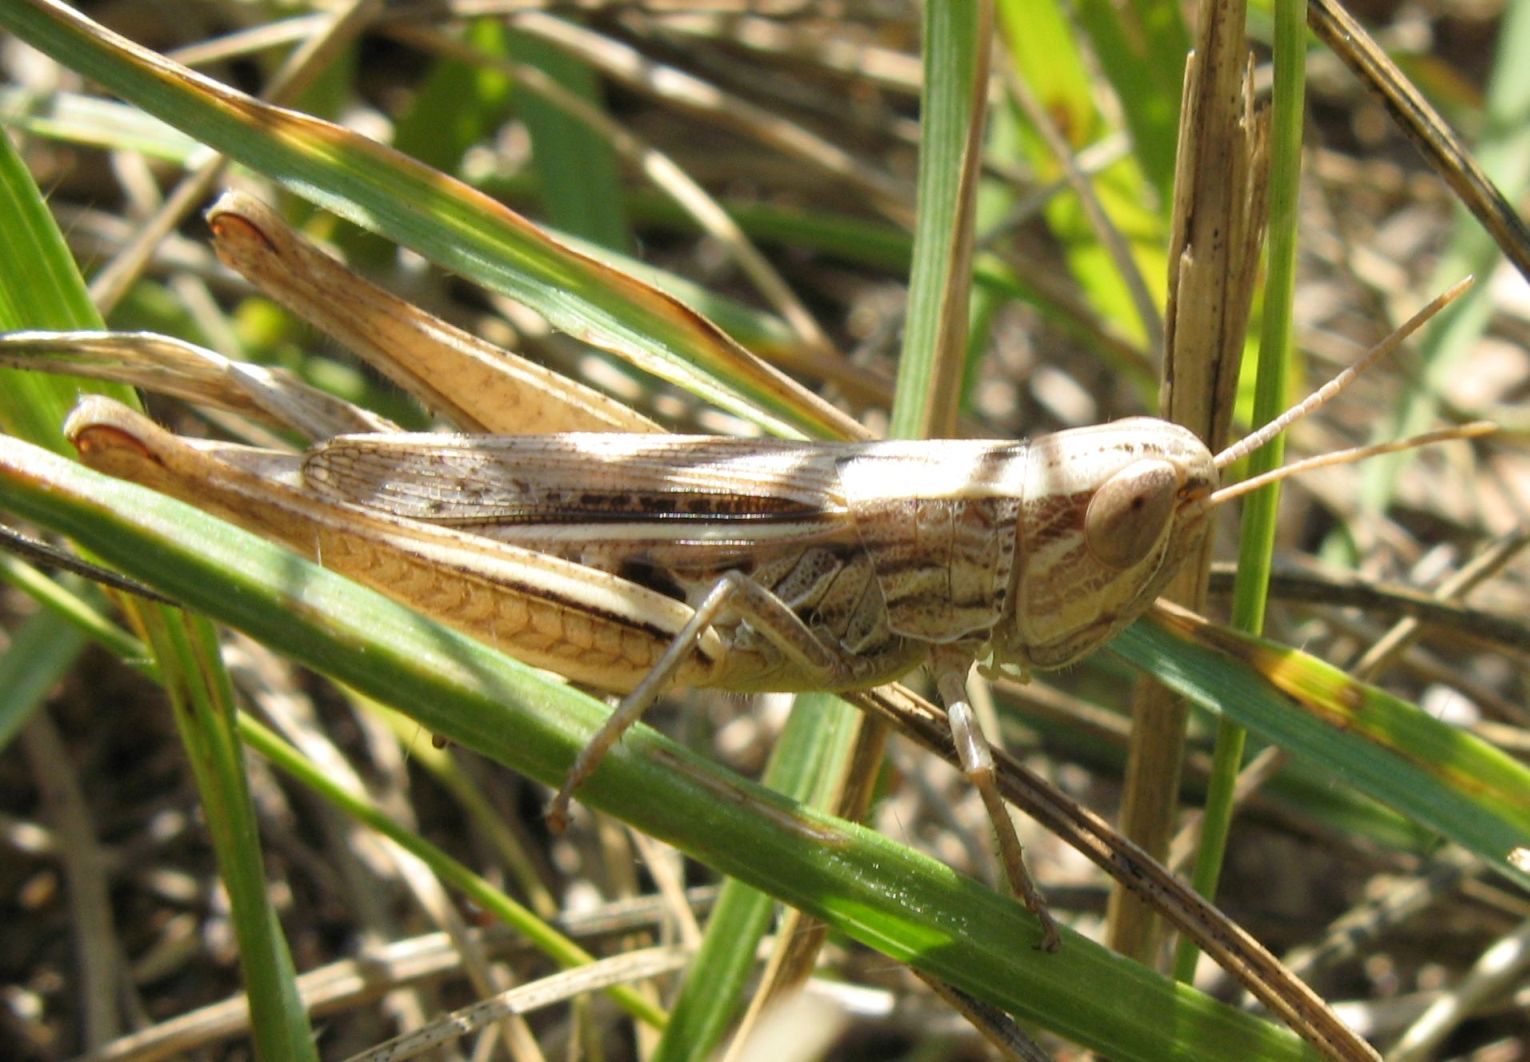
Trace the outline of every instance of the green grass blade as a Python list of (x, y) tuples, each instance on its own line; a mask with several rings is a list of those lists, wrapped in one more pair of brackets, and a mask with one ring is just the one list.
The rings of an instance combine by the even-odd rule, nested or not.
[[(633, 240), (625, 213), (620, 164), (610, 144), (591, 128), (534, 93), (522, 93), (516, 104), (532, 138), (533, 164), (540, 179), (540, 194), (549, 221), (557, 228), (618, 251), (631, 253)], [(542, 71), (571, 94), (597, 107), (601, 105), (599, 85), (589, 65), (533, 35), (514, 32), (508, 38), (509, 55)]]
[[(1113, 133), (1110, 121), (1096, 104), (1096, 81), (1071, 29), (1072, 19), (1066, 5), (1042, 0), (999, 0), (997, 9), (1016, 76), (1024, 80), (1041, 109), (1049, 116), (1075, 153)], [(1160, 344), (1161, 336), (1147, 333), (1162, 323), (1145, 321), (1129, 280), (1122, 276), (1114, 255), (1102, 241), (1077, 195), (1062, 195), (1047, 203), (1043, 213), (1051, 232), (1063, 250), (1071, 272), (1088, 303), (1125, 337), (1152, 348)], [(1127, 155), (1089, 177), (1092, 189), (1111, 225), (1128, 239), (1133, 263), (1152, 300), (1161, 307), (1169, 268), (1165, 255), (1170, 200), (1158, 196), (1145, 178), (1137, 155)], [(1051, 181), (1062, 178), (1063, 169), (1043, 137), (1031, 130), (1026, 138), (1028, 155), (1038, 180)]]
[(1264, 740), (1330, 772), (1335, 781), (1369, 795), (1415, 822), (1473, 851), (1500, 872), (1530, 886), (1530, 874), (1508, 861), (1513, 849), (1530, 844), (1530, 770), (1482, 740), (1440, 722), (1413, 705), (1355, 681), (1336, 668), (1296, 650), (1227, 629), (1151, 619), (1132, 626), (1112, 643), (1111, 649), (1202, 708), (1228, 716)]
[[(259, 722), (242, 714), (237, 722), (242, 739), (281, 770), (321, 796), (329, 803), (425, 862), (442, 881), (454, 887), (500, 921), (520, 932), (526, 939), (561, 966), (570, 967), (593, 962), (594, 957), (456, 859), (397, 822), (371, 801), (349, 790)], [(664, 1026), (664, 1013), (632, 989), (624, 986), (610, 989), (608, 995), (631, 1015), (655, 1027)]]
[(9, 747), (14, 737), (74, 663), (86, 642), (86, 635), (53, 613), (42, 613), (31, 617), (12, 632), (9, 643), (0, 659), (0, 752)]
[(166, 124), (122, 103), (68, 92), (57, 92), (42, 96), (16, 87), (0, 87), (0, 124), (33, 136), (106, 149), (132, 151), (150, 158), (185, 166), (192, 155), (202, 149), (200, 144)]
[[(411, 99), (411, 106), (397, 121), (392, 143), (397, 150), (446, 172), (458, 172), (464, 153), (493, 134), (509, 114), (514, 95), (510, 79), (503, 73), (453, 56), (439, 59)], [(496, 20), (484, 19), (472, 23), (464, 32), (464, 43), (493, 55), (504, 55), (507, 32)]]
[(216, 634), (207, 621), (164, 606), (150, 605), (140, 609), (141, 621), (156, 657), (194, 777), (223, 882), (228, 890), (233, 925), (249, 1001), (251, 1035), (259, 1057), (317, 1061), (316, 1045), (298, 989), (291, 957), (274, 907), (270, 904), (259, 828), (244, 768), (243, 747), (236, 730), (233, 687), (221, 662)]
[(926, 6), (916, 229), (910, 278), (907, 318), (890, 429), (893, 437), (945, 437), (953, 434), (966, 347), (973, 238), (973, 199), (981, 150), (987, 81), (990, 17), (986, 0), (954, 0)]
[(1171, 203), (1178, 136), (1180, 98), (1186, 58), (1193, 44), (1179, 5), (1138, 1), (1128, 4), (1107, 3), (1102, 0), (1085, 0), (1076, 7), (1080, 24), (1089, 34), (1099, 61), (1099, 68), (1113, 86), (1133, 142), (1134, 155), (1161, 202)]
[[(232, 737), (231, 691), (218, 659), (216, 638), (206, 622), (192, 623), (164, 608), (131, 604), (150, 636), (161, 677), (170, 693), (219, 860), (219, 870), (228, 889), (257, 1048), (265, 1058), (316, 1058), (289, 953), (267, 895), (263, 859), (237, 741)], [(0, 249), (0, 327), (100, 328), (100, 320), (39, 192), (6, 138), (0, 136), (0, 208), (9, 222)], [(0, 420), (8, 430), (26, 434), (56, 449), (66, 448), (59, 430), (64, 412), (77, 390), (95, 387), (72, 379), (10, 371), (0, 376)], [(78, 638), (60, 617), (46, 618), (62, 646)], [(0, 487), (0, 510), (10, 510), (13, 497)], [(115, 387), (111, 391), (131, 401), (131, 393)]]
[[(671, 1021), (652, 1057), (655, 1062), (687, 1059), (710, 1054), (718, 1048), (755, 964), (756, 946), (768, 928), (776, 904), (769, 896), (734, 879), (726, 882), (708, 924), (701, 949), (687, 973), (685, 985), (672, 1010)], [(835, 765), (847, 761), (857, 728), (854, 708), (827, 694), (801, 695), (773, 750), (762, 783), (788, 798), (822, 809), (832, 787), (823, 783), (834, 774)]]
[(0, 579), (27, 594), (74, 629), (129, 665), (152, 677), (155, 669), (147, 665), (148, 649), (142, 642), (111, 620), (105, 613), (106, 603), (104, 593), (88, 583), (77, 594), (32, 566), (13, 558), (0, 558)]
[[(0, 330), (102, 328), (101, 319), (86, 294), (73, 259), (33, 179), (8, 138), (0, 136), (0, 218), (6, 238), (0, 240)], [(59, 429), (77, 390), (94, 387), (82, 381), (0, 369), (0, 428), (61, 453), (71, 452)], [(109, 392), (120, 400), (132, 402), (131, 391), (117, 387)]]

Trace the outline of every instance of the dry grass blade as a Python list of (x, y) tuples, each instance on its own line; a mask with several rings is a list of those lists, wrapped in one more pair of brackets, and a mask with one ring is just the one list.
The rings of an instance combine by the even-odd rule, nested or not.
[[(1274, 955), (1213, 905), (1184, 884), (1154, 858), (1099, 817), (1052, 787), (1011, 757), (999, 753), (999, 780), (1004, 796), (1106, 872), (1147, 909), (1165, 918), (1214, 958), (1227, 973), (1329, 1058), (1374, 1062), (1379, 1056), (1339, 1019), (1327, 1003), (1280, 963)], [(888, 687), (855, 697), (856, 702), (892, 721), (901, 732), (954, 763), (944, 716), (934, 705), (900, 687)]]
[[(1267, 118), (1254, 107), (1250, 57), (1243, 40), (1244, 6), (1235, 3), (1204, 5), (1196, 50), (1186, 71), (1177, 172), (1161, 404), (1165, 417), (1192, 430), (1215, 450), (1226, 441), (1264, 226)], [(1187, 718), (1186, 708), (1157, 684), (1142, 683), (1134, 697), (1134, 725), (1121, 820), (1123, 831), (1159, 859), (1166, 858), (1174, 826)], [(1157, 951), (1158, 933), (1150, 913), (1119, 888), (1112, 896), (1110, 941), (1115, 948), (1148, 963)], [(1164, 597), (1198, 609), (1204, 606), (1209, 540), (1162, 592)]]
[(404, 26), (392, 29), (395, 38), (434, 53), (506, 72), (525, 90), (537, 92), (554, 105), (600, 134), (618, 154), (673, 200), (728, 251), (761, 294), (797, 334), (800, 343), (813, 356), (842, 364), (844, 357), (787, 282), (716, 199), (669, 156), (641, 140), (589, 102), (568, 91), (541, 70), (527, 64), (508, 62), (469, 48), (450, 37), (434, 31)]
[(615, 985), (639, 981), (679, 970), (691, 956), (691, 951), (683, 947), (663, 946), (632, 951), (576, 969), (551, 975), (538, 981), (517, 987), (459, 1010), (420, 1029), (353, 1056), (347, 1062), (396, 1062), (415, 1057), (475, 1032), (507, 1015), (521, 1015)]
[(1338, 0), (1308, 0), (1308, 22), (1314, 32), (1358, 76), (1367, 89), (1381, 99), (1418, 150), (1490, 234), (1526, 280), (1530, 282), (1530, 229), (1517, 211), (1478, 164), (1471, 153), (1437, 111)]
[(714, 86), (675, 68), (653, 62), (634, 49), (610, 37), (603, 37), (568, 22), (537, 11), (515, 16), (513, 24), (568, 49), (638, 91), (659, 97), (683, 110), (695, 112), (716, 123), (737, 128), (839, 180), (844, 181), (900, 224), (911, 228), (915, 219), (909, 207), (909, 189), (832, 143), (742, 98), (718, 91)]
[[(147, 225), (143, 225), (132, 243), (95, 277), (91, 289), (92, 297), (104, 313), (116, 306), (140, 276), (155, 248), (211, 193), (226, 168), (226, 159), (214, 156), (184, 178)], [(276, 105), (296, 98), (364, 30), (384, 5), (378, 0), (353, 0), (349, 7), (323, 20), (267, 86), (267, 100)]]
[[(1428, 625), (1495, 642), (1517, 653), (1530, 653), (1530, 628), (1521, 619), (1467, 607), (1436, 595), (1367, 578), (1340, 573), (1277, 569), (1271, 580), (1272, 597), (1360, 609), (1373, 613), (1406, 615)], [(1209, 589), (1216, 595), (1230, 592), (1235, 571), (1231, 564), (1214, 565)], [(1505, 539), (1501, 548), (1517, 552), (1525, 547), (1527, 539), (1522, 532)]]

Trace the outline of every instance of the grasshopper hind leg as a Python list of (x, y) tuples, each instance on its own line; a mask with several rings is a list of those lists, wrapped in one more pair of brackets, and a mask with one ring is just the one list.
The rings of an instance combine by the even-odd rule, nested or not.
[(1023, 848), (998, 790), (994, 760), (989, 743), (983, 734), (970, 705), (966, 689), (966, 679), (970, 666), (970, 657), (959, 652), (937, 653), (932, 664), (938, 691), (946, 711), (953, 743), (963, 772), (982, 798), (997, 839), (1006, 876), (1014, 893), (1041, 923), (1042, 938), (1037, 947), (1045, 952), (1056, 952), (1061, 946), (1060, 932), (1044, 897), (1026, 870)]

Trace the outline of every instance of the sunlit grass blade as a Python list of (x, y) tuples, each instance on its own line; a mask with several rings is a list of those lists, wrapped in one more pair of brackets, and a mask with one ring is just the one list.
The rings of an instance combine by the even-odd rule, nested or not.
[[(1077, 195), (1058, 195), (1043, 208), (1049, 229), (1063, 249), (1071, 274), (1089, 303), (1127, 337), (1152, 349), (1161, 343), (1161, 324), (1143, 313), (1156, 314), (1140, 299), (1140, 281), (1149, 286), (1151, 298), (1161, 313), (1163, 280), (1169, 273), (1164, 253), (1170, 200), (1157, 199), (1144, 176), (1137, 154), (1129, 153), (1089, 177), (1089, 184), (1107, 219), (1118, 232), (1129, 236), (1131, 261), (1123, 264), (1140, 275), (1130, 280), (1121, 274), (1122, 263), (1105, 243)], [(1096, 79), (1070, 28), (1070, 16), (1064, 5), (1026, 0), (1002, 0), (997, 5), (999, 23), (1005, 29), (1007, 61), (1013, 63), (1015, 76), (1024, 80), (1041, 111), (1050, 117), (1072, 151), (1078, 152), (1111, 134), (1111, 120), (1098, 105)], [(1027, 155), (1042, 181), (1062, 178), (1063, 168), (1045, 139), (1032, 131), (1026, 139)], [(1149, 148), (1161, 154), (1168, 145), (1160, 141)]]
[(1112, 643), (1112, 649), (1201, 707), (1228, 716), (1259, 737), (1331, 772), (1335, 782), (1358, 790), (1477, 854), (1496, 870), (1530, 886), (1530, 875), (1508, 862), (1511, 851), (1530, 842), (1530, 770), (1493, 747), (1376, 688), (1353, 681), (1336, 668), (1299, 651), (1200, 621), (1164, 613), (1138, 623)]
[(1192, 45), (1181, 7), (1143, 2), (1119, 5), (1090, 0), (1076, 6), (1081, 27), (1089, 34), (1099, 61), (1099, 70), (1114, 86), (1125, 124), (1131, 131), (1135, 159), (1163, 202), (1171, 202), (1184, 59)]
[(0, 124), (28, 134), (74, 144), (137, 152), (149, 157), (184, 166), (195, 152), (203, 150), (197, 142), (164, 123), (126, 104), (75, 93), (57, 92), (42, 96), (14, 87), (0, 87)]
[(946, 437), (954, 434), (967, 341), (976, 191), (985, 122), (992, 11), (987, 3), (961, 0), (926, 7), (924, 69), (918, 198), (919, 210), (910, 275), (909, 306), (890, 430), (894, 437)]
[[(671, 1012), (671, 1022), (653, 1056), (654, 1060), (682, 1060), (715, 1050), (735, 1013), (739, 999), (755, 964), (756, 945), (769, 927), (775, 906), (773, 899), (735, 879), (725, 883), (708, 923), (703, 943)], [(812, 694), (799, 697), (770, 757), (762, 782), (773, 790), (822, 810), (837, 787), (825, 784), (835, 776), (836, 766), (845, 763), (858, 728), (854, 709), (829, 694)]]

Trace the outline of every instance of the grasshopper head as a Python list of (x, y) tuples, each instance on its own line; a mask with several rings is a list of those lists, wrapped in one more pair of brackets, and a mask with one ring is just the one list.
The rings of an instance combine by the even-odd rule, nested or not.
[(1056, 669), (1088, 654), (1145, 611), (1191, 549), (1206, 524), (1206, 499), (1220, 481), (1211, 453), (1191, 431), (1152, 418), (1131, 418), (1104, 425), (1063, 431), (1032, 442), (1028, 456), (1009, 617), (994, 638), (995, 662)]

